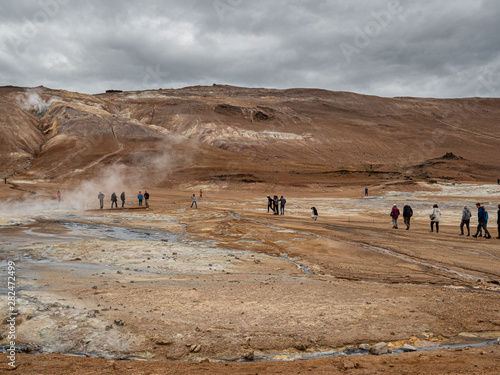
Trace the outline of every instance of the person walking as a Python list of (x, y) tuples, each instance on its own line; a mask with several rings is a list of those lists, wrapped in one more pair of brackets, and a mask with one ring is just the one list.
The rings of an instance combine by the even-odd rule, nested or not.
[(279, 200), (280, 202), (280, 214), (283, 215), (285, 214), (285, 208), (286, 200), (282, 195)]
[(59, 189), (57, 192), (57, 196), (58, 202), (59, 204), (61, 200), (61, 193)]
[(139, 206), (142, 206), (143, 199), (143, 195), (140, 190), (139, 193), (137, 197), (139, 202)]
[(279, 199), (277, 195), (275, 195), (273, 200), (274, 214), (275, 215), (279, 215)]
[(391, 211), (390, 215), (392, 218), (393, 229), (398, 229), (398, 227), (397, 220), (400, 214), (400, 212), (396, 204), (394, 204)]
[(314, 220), (317, 220), (318, 216), (318, 212), (316, 208), (315, 207), (311, 207), (312, 212), (312, 216), (310, 217)]
[(403, 208), (403, 213), (404, 223), (406, 226), (406, 230), (409, 230), (410, 228), (410, 219), (413, 215), (413, 211), (411, 207), (407, 204), (405, 204)]
[(369, 188), (365, 187), (365, 196), (368, 196), (368, 189)]
[(460, 227), (461, 232), (460, 235), (464, 235), (464, 231), (463, 228), (465, 224), (468, 233), (467, 236), (470, 236), (470, 219), (472, 216), (472, 214), (470, 210), (467, 206), (464, 206), (462, 214), (462, 218), (461, 222)]
[(200, 193), (199, 198), (202, 198), (203, 196), (203, 191), (201, 187), (200, 189)]
[(117, 196), (114, 191), (111, 196), (111, 200), (112, 204), (111, 203), (111, 207), (112, 209), (114, 204), (117, 209)]
[(273, 210), (274, 212), (273, 207), (273, 202), (274, 202), (272, 198), (271, 198), (269, 194), (267, 197), (268, 201), (268, 204), (267, 211), (269, 214), (270, 210)]
[(145, 190), (144, 196), (145, 204), (146, 208), (149, 208), (149, 200), (150, 196), (148, 192), (146, 191)]
[(480, 203), (477, 203), (476, 206), (478, 210), (478, 222), (477, 231), (475, 235), (473, 235), (474, 239), (478, 237), (479, 231), (481, 228), (483, 229), (485, 234), (484, 237), (488, 239), (492, 237), (491, 236), (486, 226), (487, 220), (487, 213), (484, 206), (483, 205), (482, 207)]
[(122, 207), (123, 209), (125, 202), (126, 198), (125, 196), (125, 192), (122, 192), (120, 197), (122, 204), (121, 208)]
[(99, 192), (98, 197), (98, 198), (100, 202), (100, 209), (103, 209), (105, 195), (101, 192)]
[(500, 204), (498, 205), (497, 218), (498, 236), (495, 238), (500, 239)]
[(431, 231), (429, 232), (433, 232), (434, 226), (435, 224), (436, 228), (436, 233), (439, 233), (439, 223), (441, 215), (440, 209), (439, 209), (437, 204), (433, 204), (433, 209), (430, 215), (431, 225)]
[(194, 204), (196, 209), (197, 209), (197, 199), (195, 194), (193, 194), (192, 197), (192, 201), (191, 208), (192, 208)]

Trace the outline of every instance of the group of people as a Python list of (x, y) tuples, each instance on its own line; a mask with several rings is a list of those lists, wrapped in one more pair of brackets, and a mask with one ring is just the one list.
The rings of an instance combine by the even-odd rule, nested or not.
[(285, 213), (285, 208), (286, 200), (282, 195), (279, 199), (277, 195), (273, 195), (272, 199), (270, 195), (267, 196), (268, 200), (268, 204), (267, 211), (269, 214), (270, 210), (272, 211), (274, 215), (284, 215)]
[[(148, 192), (146, 190), (143, 195), (141, 191), (140, 190), (137, 196), (138, 200), (138, 206), (143, 206), (143, 200), (147, 209), (149, 206), (149, 200), (150, 196)], [(114, 208), (118, 208), (118, 197), (117, 195), (114, 191), (111, 195), (111, 208), (116, 207)], [(103, 209), (104, 205), (104, 201), (105, 195), (101, 192), (99, 192), (98, 197), (100, 204), (100, 209)], [(121, 204), (122, 209), (125, 205), (126, 197), (125, 192), (122, 192), (120, 196)]]
[[(478, 222), (476, 234), (473, 235), (474, 238), (481, 237), (484, 230), (484, 237), (488, 239), (492, 238), (487, 228), (488, 218), (488, 213), (484, 205), (477, 203), (476, 207), (478, 211)], [(439, 224), (441, 217), (441, 212), (437, 204), (434, 204), (432, 211), (429, 216), (430, 220), (430, 231), (433, 232), (435, 227), (437, 234), (439, 231)], [(468, 231), (467, 236), (470, 236), (470, 220), (472, 216), (470, 209), (465, 205), (462, 212), (462, 217), (460, 225), (460, 235), (464, 235), (464, 225)], [(410, 219), (413, 215), (413, 209), (406, 203), (403, 208), (403, 213), (402, 213), (406, 230), (410, 230)], [(397, 221), (401, 213), (396, 204), (394, 204), (391, 210), (390, 215), (392, 218), (393, 229), (398, 229), (398, 223)], [(500, 239), (500, 203), (498, 206), (497, 218), (498, 234), (497, 239)]]

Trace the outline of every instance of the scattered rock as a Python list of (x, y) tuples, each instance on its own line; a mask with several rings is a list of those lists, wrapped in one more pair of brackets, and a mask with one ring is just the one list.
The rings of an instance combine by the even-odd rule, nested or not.
[(114, 320), (114, 324), (118, 326), (123, 326), (126, 324), (120, 319), (118, 320)]
[(305, 351), (307, 350), (307, 346), (303, 344), (297, 344), (296, 346), (295, 344), (295, 349), (299, 350), (300, 351)]
[(344, 359), (340, 362), (339, 367), (340, 371), (351, 370), (359, 367), (359, 364), (354, 362), (350, 359)]
[(197, 353), (201, 351), (201, 345), (196, 345), (192, 344), (194, 345), (190, 345), (190, 352)]
[(171, 341), (161, 340), (159, 340), (154, 343), (161, 346), (168, 346), (174, 343)]
[(368, 344), (361, 344), (360, 346), (359, 344), (359, 348), (360, 350), (369, 351), (370, 349), (370, 345)]
[(106, 331), (108, 331), (113, 328), (113, 325), (109, 324), (111, 325), (106, 325), (105, 328)]
[(416, 351), (418, 350), (414, 347), (408, 344), (404, 344), (404, 346), (402, 348), (403, 351), (406, 352), (411, 352)]
[(251, 361), (254, 360), (254, 351), (252, 350), (248, 352), (244, 355), (244, 359), (247, 360)]
[(463, 160), (463, 158), (459, 156), (454, 155), (452, 152), (448, 152), (439, 159), (450, 160)]
[(381, 342), (371, 346), (370, 351), (371, 354), (376, 355), (380, 355), (389, 353), (388, 344), (384, 342)]
[(30, 353), (40, 351), (40, 347), (38, 345), (31, 343), (28, 344), (19, 348), (19, 352), (24, 353)]

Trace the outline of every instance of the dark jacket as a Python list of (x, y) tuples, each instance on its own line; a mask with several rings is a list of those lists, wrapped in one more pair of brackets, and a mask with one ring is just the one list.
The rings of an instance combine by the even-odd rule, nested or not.
[(124, 201), (126, 200), (125, 195), (125, 194), (123, 191), (121, 194), (121, 200)]
[(403, 217), (412, 217), (413, 213), (412, 209), (409, 205), (405, 205), (403, 209)]
[(145, 193), (144, 195), (144, 199), (149, 199), (150, 196), (149, 193)]
[(486, 222), (486, 216), (485, 211), (481, 206), (478, 210), (478, 221), (479, 223), (484, 222)]
[(111, 200), (112, 202), (116, 202), (117, 201), (117, 197), (115, 193), (114, 192), (111, 196)]
[[(497, 213), (497, 224), (500, 224), (500, 208)], [(500, 237), (500, 234), (499, 235)]]

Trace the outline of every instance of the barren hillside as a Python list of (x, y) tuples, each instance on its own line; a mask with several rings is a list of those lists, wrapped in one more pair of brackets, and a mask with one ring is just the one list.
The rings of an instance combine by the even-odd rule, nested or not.
[(357, 179), (382, 178), (471, 180), (490, 181), (500, 177), (500, 99), (475, 98), (446, 100), (409, 98), (385, 98), (313, 89), (255, 89), (215, 85), (179, 89), (133, 92), (112, 91), (96, 95), (81, 94), (41, 87), (34, 89), (11, 87), (0, 88), (0, 121), (2, 132), (0, 155), (3, 178), (16, 175), (16, 179), (53, 179), (63, 181), (84, 179), (117, 168), (131, 177), (148, 180), (152, 185), (161, 186), (198, 182), (281, 183), (293, 185), (331, 183), (338, 177)]

